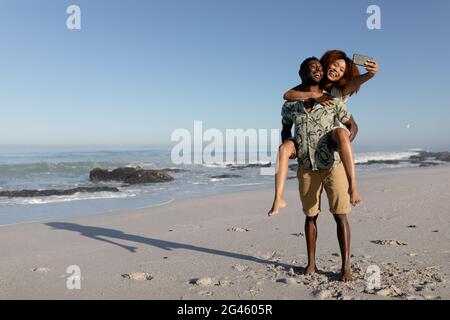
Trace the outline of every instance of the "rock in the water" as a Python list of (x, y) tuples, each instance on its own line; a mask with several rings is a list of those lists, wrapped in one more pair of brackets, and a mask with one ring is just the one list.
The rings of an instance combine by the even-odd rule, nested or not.
[(173, 168), (164, 168), (166, 169), (162, 169), (161, 171), (168, 172), (180, 173), (181, 172), (185, 172), (189, 171), (185, 169)]
[(226, 167), (229, 168), (236, 170), (237, 169), (256, 168), (267, 168), (271, 167), (271, 163), (270, 162), (268, 163), (259, 163), (241, 164), (227, 164)]
[(149, 183), (166, 182), (174, 180), (166, 171), (162, 170), (147, 170), (139, 168), (124, 168), (118, 168), (111, 171), (98, 168), (93, 169), (90, 173), (90, 179), (92, 182), (105, 181), (120, 181), (129, 184), (138, 184)]
[(0, 191), (0, 197), (33, 197), (54, 196), (63, 196), (72, 195), (76, 193), (84, 193), (107, 192), (118, 192), (119, 190), (114, 187), (79, 187), (77, 188), (61, 190), (56, 189), (44, 190), (29, 190), (7, 191)]
[(450, 152), (428, 152), (422, 151), (418, 154), (420, 155), (415, 155), (410, 157), (410, 160), (415, 160), (420, 162), (424, 162), (428, 159), (432, 159), (446, 162), (450, 162)]
[(211, 176), (212, 179), (223, 179), (234, 178), (238, 178), (242, 176), (230, 174), (224, 174), (222, 175)]

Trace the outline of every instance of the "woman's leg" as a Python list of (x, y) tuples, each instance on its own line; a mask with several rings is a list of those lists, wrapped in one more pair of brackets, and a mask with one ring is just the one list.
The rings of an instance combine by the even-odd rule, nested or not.
[(349, 190), (351, 205), (355, 206), (361, 203), (362, 200), (357, 190), (356, 180), (355, 165), (353, 152), (351, 143), (349, 139), (348, 132), (342, 128), (338, 128), (332, 131), (332, 136), (333, 140), (337, 143), (338, 147), (338, 151), (346, 173), (349, 184)]
[(295, 144), (292, 140), (286, 140), (279, 148), (275, 178), (275, 195), (273, 205), (268, 214), (270, 216), (274, 215), (279, 213), (279, 209), (282, 209), (286, 207), (286, 203), (283, 197), (284, 190), (287, 177), (288, 173), (288, 167), (289, 159), (295, 157), (297, 152)]

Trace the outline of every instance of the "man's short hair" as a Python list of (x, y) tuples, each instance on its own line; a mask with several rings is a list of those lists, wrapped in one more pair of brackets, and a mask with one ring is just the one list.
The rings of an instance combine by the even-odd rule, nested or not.
[(312, 61), (316, 61), (320, 62), (320, 60), (316, 57), (313, 56), (306, 59), (302, 62), (298, 73), (302, 81), (305, 81), (307, 77), (309, 70), (309, 63)]

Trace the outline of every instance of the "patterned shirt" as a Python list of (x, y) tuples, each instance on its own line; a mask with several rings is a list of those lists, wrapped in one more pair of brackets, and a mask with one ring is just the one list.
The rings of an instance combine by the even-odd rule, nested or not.
[(350, 120), (351, 115), (347, 108), (346, 104), (340, 99), (335, 99), (335, 105), (331, 107), (325, 107), (317, 103), (313, 107), (310, 112), (306, 112), (303, 101), (291, 102), (286, 102), (282, 109), (283, 125), (295, 125), (295, 140), (299, 146), (297, 151), (299, 167), (313, 170), (328, 169), (337, 166), (341, 162), (337, 151), (330, 146), (331, 133), (333, 129), (339, 126), (339, 122), (344, 123)]

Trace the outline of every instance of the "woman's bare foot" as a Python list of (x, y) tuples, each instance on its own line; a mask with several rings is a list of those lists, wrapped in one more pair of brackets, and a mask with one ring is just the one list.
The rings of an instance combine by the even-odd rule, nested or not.
[(349, 282), (353, 280), (352, 278), (351, 269), (350, 267), (343, 267), (341, 271), (341, 280), (344, 282)]
[(303, 273), (305, 276), (313, 274), (316, 272), (316, 266), (313, 264), (308, 264)]
[(274, 199), (273, 205), (270, 211), (268, 212), (268, 216), (272, 216), (278, 214), (280, 209), (282, 209), (286, 207), (286, 202), (283, 200), (285, 199), (276, 199), (275, 201)]
[(355, 207), (362, 203), (362, 199), (359, 194), (357, 190), (355, 189), (352, 191), (351, 189), (349, 193), (350, 195), (350, 203)]

